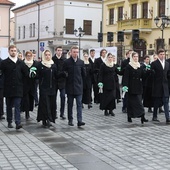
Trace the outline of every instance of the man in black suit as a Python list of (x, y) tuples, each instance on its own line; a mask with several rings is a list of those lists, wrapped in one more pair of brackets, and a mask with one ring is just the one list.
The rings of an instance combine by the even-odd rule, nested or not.
[[(99, 72), (101, 64), (105, 62), (107, 51), (106, 49), (102, 49), (100, 52), (100, 57), (96, 59), (95, 58), (94, 67), (94, 74), (95, 82), (99, 83), (98, 82), (98, 80)], [(99, 96), (98, 91), (99, 93), (99, 89), (100, 88), (96, 87), (96, 92), (97, 90), (96, 94), (97, 92), (96, 99), (95, 97), (94, 101), (97, 105), (99, 102)]]
[(165, 62), (165, 53), (164, 49), (160, 49), (159, 51), (158, 49), (158, 59), (155, 61), (151, 63), (151, 70), (152, 70), (154, 75), (153, 80), (152, 96), (154, 97), (154, 109), (153, 116), (152, 120), (155, 121), (159, 122), (159, 120), (157, 118), (157, 112), (159, 107), (163, 104), (165, 113), (166, 123), (170, 123), (169, 116), (169, 97), (168, 80), (169, 68), (169, 64), (166, 60)]
[(8, 128), (13, 128), (12, 121), (13, 115), (12, 111), (12, 107), (16, 108), (15, 109), (15, 117), (16, 129), (18, 129), (22, 128), (20, 116), (20, 109), (21, 99), (23, 96), (23, 78), (24, 76), (28, 76), (29, 72), (27, 67), (23, 61), (17, 58), (17, 47), (14, 45), (12, 45), (8, 47), (9, 57), (1, 62), (0, 68), (2, 71), (4, 75), (4, 96), (6, 97), (7, 115)]
[(73, 121), (73, 104), (74, 98), (76, 99), (77, 113), (77, 126), (79, 127), (85, 125), (85, 124), (82, 120), (82, 104), (83, 86), (83, 79), (85, 76), (85, 69), (84, 62), (80, 59), (78, 57), (79, 49), (77, 46), (73, 46), (70, 51), (71, 56), (70, 57), (70, 58), (64, 61), (63, 68), (64, 73), (66, 73), (66, 92), (68, 99), (68, 125), (73, 126), (74, 126)]
[(99, 84), (95, 81), (94, 70), (95, 55), (95, 49), (91, 49), (90, 52), (89, 62), (90, 62), (92, 70), (91, 83), (92, 81), (91, 94), (91, 102), (92, 100), (92, 90), (93, 88), (94, 100), (95, 101), (98, 94), (98, 90), (97, 92), (98, 88), (97, 84)]
[[(1, 69), (0, 71), (0, 120), (4, 119), (6, 118), (2, 115), (4, 115), (3, 104), (3, 86), (4, 82), (2, 81), (4, 81), (4, 77)], [(0, 62), (1, 64), (2, 60), (0, 57)]]

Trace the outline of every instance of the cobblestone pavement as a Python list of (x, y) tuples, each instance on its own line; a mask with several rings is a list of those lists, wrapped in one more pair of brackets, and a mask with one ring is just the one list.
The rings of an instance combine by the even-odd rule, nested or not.
[[(153, 123), (151, 120), (152, 114), (146, 112), (146, 116), (149, 120), (149, 122), (142, 125), (139, 119), (133, 119), (133, 123), (128, 123), (127, 120), (126, 114), (121, 112), (121, 107), (122, 103), (119, 103), (115, 111), (115, 117), (111, 116), (104, 116), (103, 111), (99, 111), (99, 105), (93, 104), (93, 108), (89, 109), (85, 106), (83, 110), (83, 118), (86, 124), (83, 128), (77, 128), (76, 113), (74, 116), (74, 122), (75, 126), (71, 127), (67, 125), (67, 120), (63, 120), (57, 119), (53, 127), (48, 128), (44, 128), (41, 124), (36, 122), (36, 117), (37, 107), (31, 114), (31, 120), (25, 121), (23, 113), (22, 116), (23, 129), (19, 130), (12, 129), (8, 129), (6, 120), (0, 121), (0, 170), (24, 170), (26, 169), (33, 170), (100, 170), (169, 170), (170, 168), (170, 148), (169, 150), (170, 142), (170, 125), (166, 125), (164, 113), (159, 114), (160, 123)], [(75, 105), (74, 107), (74, 113), (75, 111)]]

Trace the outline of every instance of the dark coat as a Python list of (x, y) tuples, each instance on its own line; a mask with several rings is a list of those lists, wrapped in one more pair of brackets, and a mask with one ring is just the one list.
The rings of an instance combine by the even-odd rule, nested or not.
[(18, 59), (16, 63), (15, 63), (10, 59), (8, 58), (4, 60), (1, 63), (0, 69), (3, 71), (4, 75), (4, 96), (7, 97), (23, 97), (23, 78), (24, 76), (28, 76), (29, 73), (27, 67), (23, 61), (19, 59)]
[(56, 65), (58, 78), (57, 81), (56, 88), (59, 89), (64, 89), (65, 87), (66, 78), (62, 76), (61, 75), (63, 71), (63, 67), (64, 61), (67, 59), (62, 56), (59, 60), (56, 56), (55, 54), (52, 58), (52, 59)]
[(94, 61), (94, 62), (93, 62), (91, 58), (89, 58), (89, 61), (91, 65), (91, 75), (92, 83), (95, 83), (94, 74), (94, 63), (95, 61), (96, 59)]
[(135, 69), (130, 65), (128, 64), (125, 69), (124, 76), (123, 86), (127, 86), (128, 88), (128, 93), (131, 94), (142, 95), (143, 91), (142, 79), (143, 73), (143, 69), (141, 67), (137, 69)]
[[(1, 90), (4, 86), (4, 75), (1, 69), (0, 72), (0, 88)], [(1, 66), (2, 59), (0, 57), (0, 64)]]
[(83, 79), (83, 89), (90, 89), (92, 85), (92, 77), (91, 79), (92, 75), (92, 68), (90, 62), (89, 64), (85, 64), (85, 71), (86, 75)]
[(69, 59), (65, 60), (63, 67), (63, 71), (67, 73), (68, 74), (66, 78), (66, 92), (67, 94), (76, 95), (82, 95), (83, 93), (83, 78), (85, 75), (85, 69), (84, 62), (78, 58), (77, 59), (76, 63), (71, 56)]
[(55, 95), (56, 91), (56, 86), (57, 76), (56, 65), (54, 64), (49, 68), (45, 66), (41, 63), (40, 64), (38, 70), (39, 85), (40, 93), (41, 94), (51, 95)]
[(101, 65), (99, 75), (99, 82), (102, 82), (103, 84), (103, 93), (100, 94), (101, 99), (100, 100), (100, 109), (103, 110), (112, 110), (116, 108), (115, 102), (116, 94), (116, 80), (115, 82), (116, 69), (115, 64), (113, 67), (109, 67), (104, 63), (102, 64)]
[(152, 96), (155, 97), (163, 97), (164, 94), (166, 96), (164, 97), (169, 97), (168, 80), (169, 74), (168, 76), (169, 72), (169, 64), (166, 60), (165, 62), (165, 66), (164, 70), (159, 60), (158, 58), (157, 60), (151, 63), (151, 69), (153, 72), (153, 81)]
[(128, 59), (124, 59), (121, 64), (121, 72), (120, 70), (119, 74), (122, 75), (122, 84), (124, 84), (123, 81), (124, 83), (124, 79), (125, 75), (124, 77), (125, 71), (125, 70), (130, 61), (130, 58), (126, 58)]
[[(169, 69), (168, 74), (169, 76), (170, 74), (170, 58), (166, 60), (169, 64)], [(169, 92), (170, 94), (170, 77), (168, 76), (168, 82)]]

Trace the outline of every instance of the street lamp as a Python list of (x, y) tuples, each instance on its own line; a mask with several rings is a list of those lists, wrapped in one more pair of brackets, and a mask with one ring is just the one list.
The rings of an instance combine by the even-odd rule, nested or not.
[(80, 57), (80, 49), (81, 47), (80, 42), (80, 38), (84, 36), (85, 33), (81, 27), (79, 27), (77, 31), (77, 29), (74, 30), (74, 35), (79, 38), (79, 59)]
[[(164, 47), (164, 43), (163, 39), (164, 35), (163, 32), (164, 34), (164, 29), (170, 25), (170, 19), (165, 15), (163, 13), (159, 19), (158, 15), (155, 19), (154, 17), (154, 21), (157, 27), (161, 29), (162, 33), (162, 38), (161, 45), (163, 49)], [(161, 20), (161, 24), (159, 25), (158, 25), (160, 20)]]

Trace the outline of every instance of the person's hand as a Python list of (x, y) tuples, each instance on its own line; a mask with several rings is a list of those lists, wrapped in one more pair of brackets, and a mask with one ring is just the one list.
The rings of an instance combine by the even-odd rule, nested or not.
[(127, 86), (123, 86), (122, 91), (124, 92), (128, 92), (128, 87)]
[(103, 88), (103, 83), (99, 82), (98, 85), (99, 88)]
[(30, 68), (29, 77), (31, 78), (35, 78), (36, 77), (36, 73), (37, 69), (36, 67), (32, 67)]

